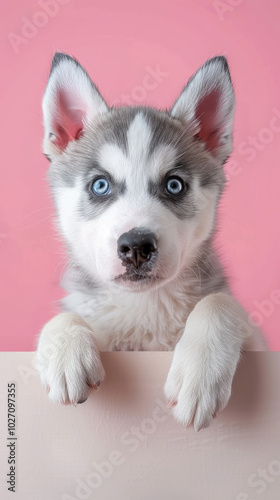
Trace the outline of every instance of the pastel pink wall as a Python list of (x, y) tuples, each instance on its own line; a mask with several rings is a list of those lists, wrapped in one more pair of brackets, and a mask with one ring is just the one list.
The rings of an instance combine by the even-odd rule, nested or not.
[[(220, 208), (220, 235), (218, 241), (236, 295), (262, 326), (272, 349), (280, 350), (280, 302), (276, 290), (280, 289), (279, 253), (280, 248), (279, 213), (279, 185), (280, 179), (279, 156), (280, 119), (279, 67), (278, 60), (280, 3), (270, 0), (226, 0), (222, 1), (182, 0), (102, 1), (55, 0), (1, 2), (1, 176), (0, 211), (1, 350), (34, 350), (37, 332), (55, 312), (55, 301), (63, 295), (58, 285), (65, 260), (55, 238), (52, 221), (52, 204), (45, 178), (48, 163), (41, 153), (42, 130), (41, 99), (47, 79), (51, 60), (55, 50), (65, 51), (77, 57), (85, 66), (109, 103), (127, 101), (165, 107), (171, 105), (193, 71), (209, 57), (223, 53), (228, 57), (236, 91), (237, 103), (234, 140), (235, 151), (227, 167), (228, 187)], [(155, 89), (147, 89), (145, 75), (158, 67), (163, 74), (155, 84)]]

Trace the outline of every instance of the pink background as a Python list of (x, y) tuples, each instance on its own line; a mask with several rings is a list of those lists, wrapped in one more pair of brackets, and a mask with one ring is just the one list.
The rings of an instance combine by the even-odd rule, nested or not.
[[(58, 0), (52, 1), (15, 0), (1, 4), (0, 14), (1, 32), (1, 189), (0, 197), (1, 305), (1, 350), (34, 350), (36, 337), (41, 327), (57, 310), (55, 303), (63, 294), (57, 285), (66, 261), (54, 233), (52, 220), (53, 208), (45, 177), (48, 163), (41, 153), (42, 131), (41, 100), (47, 79), (51, 60), (55, 50), (65, 51), (77, 57), (86, 68), (110, 105), (116, 101), (123, 102), (125, 94), (134, 103), (165, 107), (171, 105), (190, 75), (208, 58), (221, 53), (228, 57), (236, 92), (237, 104), (234, 140), (235, 151), (227, 167), (228, 187), (220, 208), (220, 233), (218, 242), (223, 261), (227, 267), (234, 293), (263, 328), (272, 349), (279, 350), (280, 301), (275, 291), (280, 290), (279, 253), (279, 183), (280, 179), (279, 158), (280, 114), (279, 71), (278, 59), (280, 4), (272, 0), (225, 0), (221, 2), (196, 0), (174, 0), (167, 2), (157, 0), (127, 1)], [(145, 74), (158, 66), (166, 74), (153, 90), (145, 88)], [(42, 14), (48, 3), (51, 12)]]

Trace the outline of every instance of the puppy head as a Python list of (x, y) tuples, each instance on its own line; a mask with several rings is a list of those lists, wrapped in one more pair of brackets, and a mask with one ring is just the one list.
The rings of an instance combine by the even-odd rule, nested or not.
[(231, 152), (234, 105), (234, 95), (227, 63), (224, 57), (216, 57), (206, 62), (189, 81), (171, 110), (161, 111), (146, 107), (109, 108), (88, 75), (76, 60), (64, 54), (55, 54), (43, 102), (44, 128), (44, 152), (50, 161), (49, 177), (56, 205), (60, 229), (74, 257), (91, 278), (102, 284), (106, 283), (139, 291), (162, 285), (178, 276), (182, 269), (191, 265), (201, 246), (213, 233), (217, 203), (224, 184), (223, 164)]

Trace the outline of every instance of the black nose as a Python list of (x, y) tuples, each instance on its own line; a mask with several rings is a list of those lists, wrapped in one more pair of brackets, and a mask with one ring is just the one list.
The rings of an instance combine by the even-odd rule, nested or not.
[(126, 233), (122, 234), (118, 240), (118, 254), (124, 263), (131, 264), (137, 269), (144, 263), (150, 260), (152, 256), (156, 254), (157, 248), (157, 241), (156, 237), (153, 233), (149, 232), (145, 229), (141, 228), (134, 228)]

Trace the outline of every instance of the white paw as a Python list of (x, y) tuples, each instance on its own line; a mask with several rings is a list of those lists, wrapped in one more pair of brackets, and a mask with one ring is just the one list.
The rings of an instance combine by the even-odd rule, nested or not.
[(100, 382), (104, 380), (105, 374), (100, 358), (99, 350), (92, 331), (81, 319), (76, 316), (69, 313), (64, 313), (57, 316), (47, 323), (43, 329), (39, 341), (36, 356), (36, 365), (42, 381), (51, 400), (64, 404), (78, 404), (84, 402), (87, 398), (92, 387), (98, 388)]
[(175, 419), (187, 427), (193, 424), (196, 431), (209, 426), (218, 411), (223, 409), (228, 403), (231, 393), (231, 386), (236, 364), (229, 366), (219, 366), (211, 353), (200, 349), (199, 346), (188, 346), (186, 342), (180, 341), (176, 347), (171, 367), (164, 388), (165, 394), (169, 402), (168, 406), (172, 408)]
[(165, 394), (169, 401), (176, 419), (186, 426), (193, 424), (196, 431), (208, 426), (219, 410), (223, 409), (228, 403), (231, 393), (232, 382), (240, 355), (242, 343), (244, 339), (241, 306), (227, 293), (217, 293), (206, 296), (198, 302), (188, 318), (183, 336), (176, 346), (172, 363), (165, 385)]

